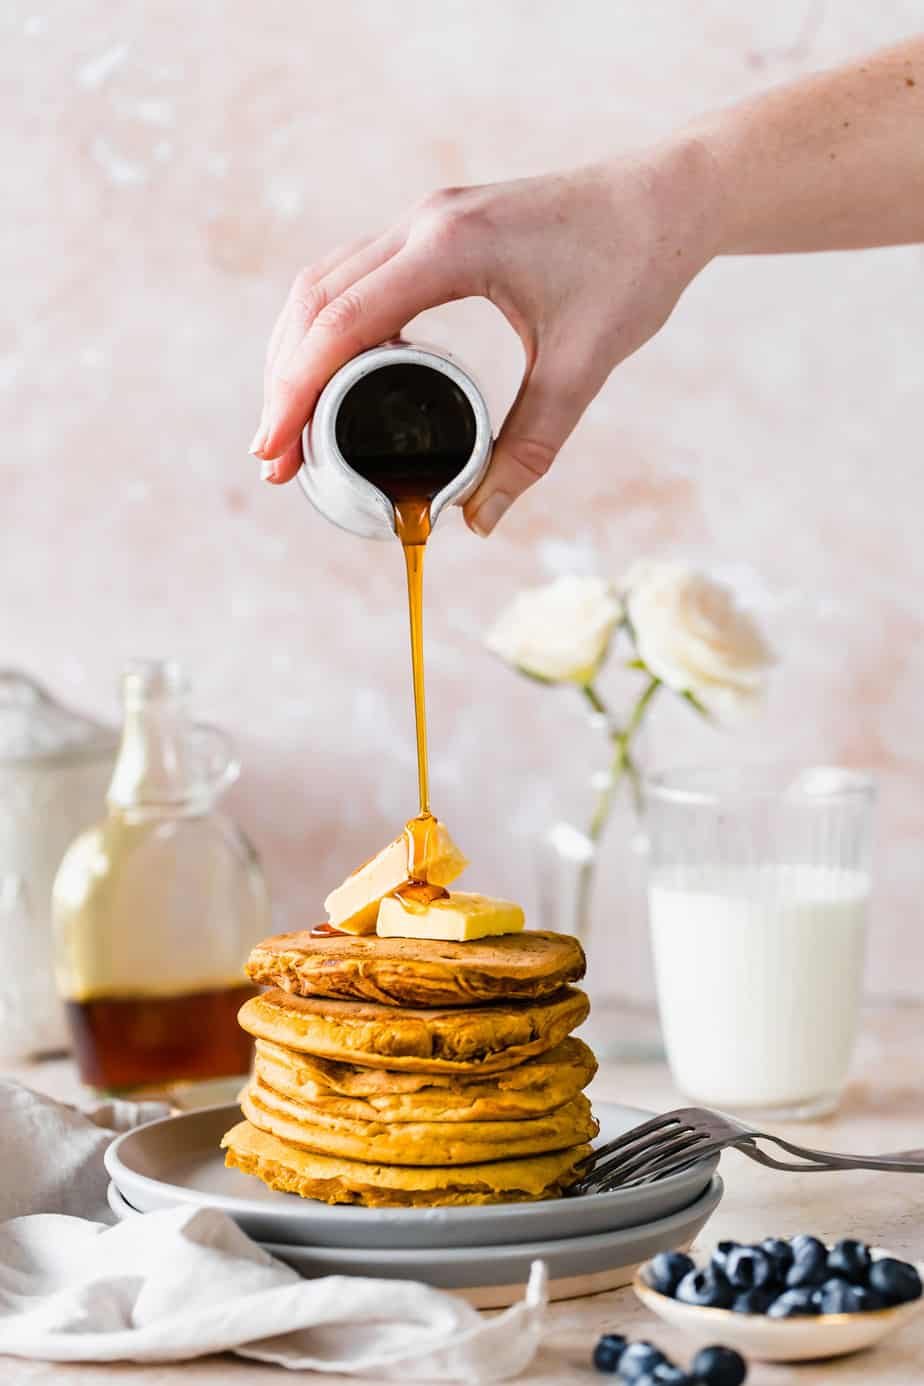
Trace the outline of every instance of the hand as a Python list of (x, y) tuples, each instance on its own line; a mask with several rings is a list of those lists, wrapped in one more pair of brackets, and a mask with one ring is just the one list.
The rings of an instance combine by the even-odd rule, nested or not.
[(651, 337), (664, 323), (686, 285), (710, 258), (707, 242), (710, 160), (696, 142), (680, 142), (646, 154), (565, 174), (434, 193), (383, 236), (344, 248), (298, 274), (271, 336), (266, 360), (263, 419), (250, 451), (265, 459), (262, 476), (273, 483), (291, 480), (301, 463), (300, 434), (327, 379), (351, 357), (399, 333), (412, 318), (430, 307), (472, 296), (486, 297), (501, 310), (521, 339), (526, 359), (522, 385), (500, 433), (488, 473), (464, 509), (467, 522), (477, 534), (489, 534), (511, 503), (544, 473), (613, 368)]

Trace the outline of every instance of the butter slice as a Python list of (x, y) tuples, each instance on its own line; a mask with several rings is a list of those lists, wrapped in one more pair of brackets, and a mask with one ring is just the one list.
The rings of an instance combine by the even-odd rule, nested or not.
[[(333, 927), (352, 934), (373, 934), (376, 930), (376, 922), (382, 900), (408, 882), (408, 840), (403, 834), (353, 873), (325, 899), (324, 906)], [(422, 866), (430, 883), (446, 887), (457, 879), (468, 864), (467, 860), (455, 845), (444, 825), (438, 822), (429, 835), (430, 856)]]
[(384, 898), (379, 909), (376, 933), (384, 937), (401, 937), (447, 941), (468, 941), (522, 931), (525, 923), (523, 908), (512, 902), (475, 893), (453, 892), (446, 898), (427, 904), (420, 904), (394, 896)]

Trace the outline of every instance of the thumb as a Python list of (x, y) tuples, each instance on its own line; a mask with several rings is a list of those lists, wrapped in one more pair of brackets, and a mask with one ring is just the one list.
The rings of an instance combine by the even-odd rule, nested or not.
[(593, 390), (580, 388), (579, 381), (566, 378), (537, 362), (525, 378), (498, 438), (487, 474), (464, 508), (466, 523), (482, 538), (490, 534), (512, 503), (547, 472), (561, 447), (579, 420), (593, 394)]

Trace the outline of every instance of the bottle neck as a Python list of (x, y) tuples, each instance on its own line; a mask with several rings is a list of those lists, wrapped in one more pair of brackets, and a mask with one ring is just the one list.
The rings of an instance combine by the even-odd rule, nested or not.
[(237, 777), (240, 767), (228, 737), (216, 727), (192, 722), (188, 712), (189, 686), (180, 666), (173, 660), (133, 660), (122, 676), (124, 721), (120, 747), (107, 798), (111, 810), (135, 817), (171, 817), (209, 813), (215, 800)]
[(152, 814), (200, 811), (208, 805), (191, 754), (189, 721), (184, 701), (175, 697), (126, 701), (122, 738), (106, 801), (111, 808)]

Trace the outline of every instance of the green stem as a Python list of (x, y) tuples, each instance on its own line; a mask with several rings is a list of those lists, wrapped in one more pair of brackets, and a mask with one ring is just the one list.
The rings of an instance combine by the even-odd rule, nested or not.
[[(640, 808), (640, 787), (638, 771), (631, 754), (631, 744), (642, 723), (653, 698), (660, 685), (660, 680), (651, 675), (648, 683), (637, 700), (624, 728), (611, 728), (609, 734), (614, 750), (608, 783), (601, 792), (591, 822), (588, 834), (592, 841), (597, 842), (605, 829), (611, 810), (615, 790), (623, 774), (628, 774), (632, 783), (633, 796), (636, 808)], [(607, 709), (595, 689), (588, 685), (583, 688), (584, 695), (597, 712), (607, 716)]]
[[(636, 813), (641, 810), (641, 790), (639, 773), (631, 753), (631, 744), (642, 723), (661, 681), (650, 675), (649, 681), (637, 700), (623, 729), (610, 727), (609, 736), (614, 749), (608, 781), (599, 796), (587, 834), (595, 847), (601, 837), (609, 819), (617, 786), (624, 774), (629, 777)], [(575, 921), (578, 938), (586, 941), (589, 931), (591, 899), (596, 863), (594, 854), (581, 864), (578, 878)], [(609, 719), (608, 709), (597, 691), (590, 683), (580, 689), (594, 712)]]

